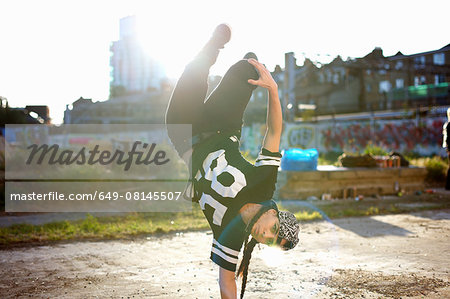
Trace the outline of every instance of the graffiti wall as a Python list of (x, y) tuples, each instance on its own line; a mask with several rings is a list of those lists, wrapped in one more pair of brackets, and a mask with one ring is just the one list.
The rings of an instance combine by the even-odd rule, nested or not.
[[(296, 147), (301, 148), (315, 148), (322, 152), (337, 151), (335, 152), (348, 151), (356, 152), (365, 148), (368, 143), (382, 147), (388, 151), (413, 152), (423, 155), (447, 155), (442, 147), (442, 128), (446, 118), (426, 118), (428, 119), (382, 120), (334, 121), (315, 123), (285, 124), (281, 142), (281, 149)], [(243, 127), (241, 149), (248, 152), (252, 155), (257, 155), (260, 149), (265, 130), (265, 124), (255, 124), (249, 127)]]

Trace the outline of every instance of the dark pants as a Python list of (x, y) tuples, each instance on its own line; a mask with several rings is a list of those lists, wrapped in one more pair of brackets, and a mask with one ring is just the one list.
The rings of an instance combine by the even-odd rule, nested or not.
[(446, 183), (445, 188), (446, 190), (450, 190), (450, 151), (447, 151), (448, 157), (448, 165), (449, 163), (448, 167), (446, 179)]
[[(255, 87), (248, 83), (248, 79), (256, 79), (259, 77), (254, 67), (246, 60), (241, 60), (231, 66), (215, 89), (205, 101), (208, 86), (207, 82), (210, 68), (218, 55), (218, 51), (214, 52), (203, 50), (192, 62), (187, 65), (183, 73), (177, 83), (170, 100), (166, 114), (166, 124), (192, 124), (192, 135), (195, 136), (204, 133), (215, 132), (219, 131), (224, 132), (239, 131), (242, 127), (244, 111)], [(180, 137), (175, 130), (169, 126), (168, 131), (169, 136), (180, 156), (190, 148), (185, 140)]]

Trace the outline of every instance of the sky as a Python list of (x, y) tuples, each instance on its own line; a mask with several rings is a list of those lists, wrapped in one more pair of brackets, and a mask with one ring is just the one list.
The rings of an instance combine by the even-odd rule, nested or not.
[(81, 97), (92, 98), (94, 102), (107, 100), (109, 96), (110, 66), (110, 43), (119, 39), (119, 19), (127, 16), (136, 15), (138, 19), (138, 28), (142, 42), (149, 54), (160, 61), (170, 77), (177, 79), (184, 67), (209, 38), (216, 25), (224, 22), (230, 24), (233, 30), (232, 39), (221, 53), (216, 64), (211, 70), (211, 74), (220, 75), (233, 63), (249, 51), (254, 51), (271, 72), (277, 63), (284, 68), (284, 52), (294, 52), (300, 66), (306, 56), (314, 61), (328, 62), (338, 55), (342, 57), (361, 57), (369, 53), (376, 47), (382, 47), (385, 56), (393, 55), (399, 51), (406, 55), (439, 49), (450, 43), (448, 16), (450, 1), (446, 0), (417, 1), (389, 0), (366, 1), (362, 0), (269, 1), (221, 0), (163, 0), (126, 0), (0, 0), (0, 96), (6, 97), (11, 107), (23, 107), (27, 105), (48, 105), (54, 123), (62, 123), (65, 107)]

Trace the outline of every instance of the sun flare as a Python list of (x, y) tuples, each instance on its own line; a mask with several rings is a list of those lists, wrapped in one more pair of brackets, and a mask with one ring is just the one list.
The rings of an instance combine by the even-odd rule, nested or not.
[(201, 26), (200, 22), (195, 22), (195, 20), (188, 22), (170, 22), (166, 19), (154, 17), (150, 18), (143, 15), (138, 15), (136, 27), (139, 41), (145, 53), (162, 65), (167, 75), (172, 78), (178, 77), (183, 70), (185, 65), (195, 56), (209, 37), (210, 32)]
[(281, 249), (272, 247), (264, 246), (264, 248), (259, 252), (259, 256), (264, 262), (268, 267), (277, 267), (285, 263), (285, 258), (284, 253)]

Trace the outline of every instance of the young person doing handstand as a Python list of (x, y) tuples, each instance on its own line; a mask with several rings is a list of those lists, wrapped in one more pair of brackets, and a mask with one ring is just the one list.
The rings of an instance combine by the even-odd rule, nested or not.
[[(213, 232), (213, 242), (211, 250), (211, 260), (219, 266), (219, 284), (222, 298), (235, 298), (237, 293), (235, 277), (239, 253), (244, 243), (243, 257), (236, 276), (242, 275), (241, 299), (244, 294), (251, 252), (257, 243), (278, 246), (285, 250), (295, 247), (298, 242), (299, 226), (293, 214), (279, 210), (272, 199), (281, 158), (279, 148), (282, 129), (282, 113), (278, 93), (278, 88), (269, 71), (258, 61), (253, 53), (249, 53), (229, 69), (217, 87), (206, 100), (209, 70), (216, 60), (219, 52), (230, 39), (231, 31), (228, 25), (222, 24), (217, 27), (209, 41), (191, 63), (187, 65), (174, 90), (166, 114), (166, 124), (192, 124), (192, 140), (183, 140), (172, 127), (168, 126), (169, 136), (179, 154), (191, 167), (192, 199), (198, 202)], [(266, 88), (269, 94), (266, 132), (262, 144), (262, 149), (253, 165), (243, 158), (239, 150), (243, 114), (253, 91), (258, 86)]]

